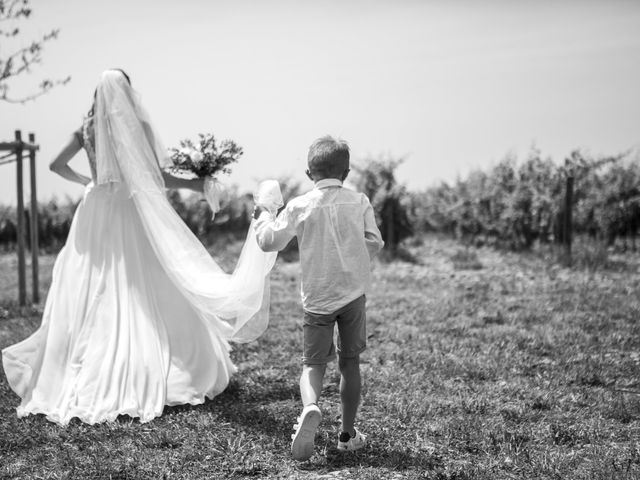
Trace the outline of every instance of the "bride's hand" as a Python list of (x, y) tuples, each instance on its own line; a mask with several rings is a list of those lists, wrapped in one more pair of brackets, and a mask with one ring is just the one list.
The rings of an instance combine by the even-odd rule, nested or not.
[(192, 179), (190, 189), (198, 193), (204, 193), (205, 183), (205, 179), (203, 178)]

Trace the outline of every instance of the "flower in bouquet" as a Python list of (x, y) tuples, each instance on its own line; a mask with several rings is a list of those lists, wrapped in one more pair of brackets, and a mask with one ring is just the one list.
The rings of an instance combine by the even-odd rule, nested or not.
[(190, 155), (191, 160), (196, 164), (200, 163), (204, 158), (204, 156), (199, 151), (195, 150)]
[(224, 140), (217, 143), (213, 134), (199, 134), (199, 138), (197, 142), (187, 139), (180, 141), (180, 148), (170, 148), (169, 152), (172, 163), (171, 170), (176, 173), (188, 174), (199, 178), (215, 176), (219, 174), (227, 174), (231, 172), (230, 164), (237, 162), (243, 153), (243, 149), (234, 142), (230, 140)]

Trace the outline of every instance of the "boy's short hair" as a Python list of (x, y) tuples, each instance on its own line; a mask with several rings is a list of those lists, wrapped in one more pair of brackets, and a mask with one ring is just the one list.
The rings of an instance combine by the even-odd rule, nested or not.
[(349, 167), (350, 152), (347, 142), (341, 139), (326, 135), (314, 141), (309, 149), (308, 156), (308, 167), (310, 172), (321, 176), (325, 178), (335, 177), (340, 178)]

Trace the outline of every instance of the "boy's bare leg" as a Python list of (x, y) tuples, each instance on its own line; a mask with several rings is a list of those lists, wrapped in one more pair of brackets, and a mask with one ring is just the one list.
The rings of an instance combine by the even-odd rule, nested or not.
[(352, 358), (339, 358), (339, 366), (341, 374), (340, 389), (342, 408), (342, 432), (348, 432), (352, 437), (355, 433), (354, 423), (360, 401), (361, 387), (361, 380), (359, 360), (359, 356)]
[(301, 396), (304, 407), (296, 425), (294, 427), (296, 432), (292, 436), (291, 452), (294, 459), (301, 461), (309, 459), (313, 455), (314, 449), (314, 441), (317, 428), (322, 419), (322, 415), (317, 403), (321, 393), (324, 373), (327, 365), (322, 365), (304, 365), (300, 379), (300, 386)]
[(300, 389), (302, 402), (305, 407), (312, 404), (317, 404), (321, 394), (323, 383), (323, 379), (326, 368), (326, 364), (320, 365), (303, 365), (303, 370), (300, 379)]

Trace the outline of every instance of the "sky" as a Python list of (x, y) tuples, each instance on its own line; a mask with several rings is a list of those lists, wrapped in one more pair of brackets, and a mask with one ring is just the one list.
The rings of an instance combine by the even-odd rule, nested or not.
[[(308, 146), (318, 137), (329, 133), (349, 141), (353, 163), (369, 158), (403, 158), (397, 178), (414, 191), (464, 175), (473, 169), (487, 168), (510, 153), (523, 159), (533, 146), (559, 163), (577, 147), (594, 156), (640, 149), (640, 2), (633, 0), (432, 0), (238, 0), (228, 1), (206, 0), (30, 0), (33, 12), (15, 41), (0, 40), (1, 57), (54, 28), (60, 28), (59, 38), (46, 44), (41, 65), (10, 82), (10, 94), (30, 94), (42, 78), (72, 77), (71, 82), (30, 103), (16, 105), (0, 102), (0, 141), (12, 141), (15, 129), (35, 133), (39, 145), (37, 173), (39, 200), (81, 196), (82, 188), (52, 174), (46, 167), (72, 132), (80, 126), (102, 71), (117, 66), (127, 70), (167, 148), (184, 138), (195, 138), (199, 132), (234, 139), (246, 152), (225, 182), (251, 192), (258, 180), (288, 176), (304, 181)], [(0, 166), (0, 204), (16, 203), (15, 166)], [(88, 174), (85, 154), (81, 153), (70, 163), (73, 168)]]

